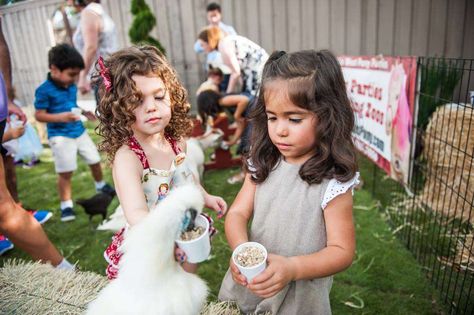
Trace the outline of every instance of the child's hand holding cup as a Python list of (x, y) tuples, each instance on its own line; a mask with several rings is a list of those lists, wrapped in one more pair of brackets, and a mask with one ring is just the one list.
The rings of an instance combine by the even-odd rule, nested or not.
[(247, 242), (241, 244), (234, 249), (232, 256), (232, 260), (239, 270), (242, 275), (244, 275), (247, 280), (247, 283), (250, 283), (254, 277), (255, 277), (265, 270), (268, 253), (265, 247), (259, 243), (255, 242)]
[(73, 107), (72, 109), (71, 107), (71, 112), (79, 119), (81, 118), (82, 110), (81, 108), (77, 107)]
[(210, 242), (209, 225), (209, 221), (202, 215), (198, 215), (195, 221), (196, 227), (200, 228), (202, 234), (198, 235), (194, 235), (191, 239), (183, 239), (186, 233), (182, 233), (179, 239), (175, 240), (177, 245), (186, 255), (188, 263), (198, 263), (207, 260), (210, 254), (211, 249)]

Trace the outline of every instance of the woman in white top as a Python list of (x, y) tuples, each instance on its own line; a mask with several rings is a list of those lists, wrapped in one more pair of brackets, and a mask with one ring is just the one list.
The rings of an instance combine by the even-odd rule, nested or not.
[(229, 83), (227, 89), (227, 93), (236, 92), (240, 92), (235, 90), (236, 85), (239, 80), (242, 80), (242, 92), (246, 92), (252, 95), (256, 95), (261, 79), (261, 73), (268, 56), (267, 52), (257, 44), (245, 37), (237, 35), (225, 35), (219, 27), (213, 26), (206, 28), (199, 34), (198, 39), (201, 45), (207, 53), (217, 50), (221, 53), (223, 63), (230, 68), (231, 73)]
[(81, 16), (79, 25), (76, 30), (73, 37), (73, 42), (75, 47), (82, 55), (84, 59), (85, 68), (80, 72), (78, 84), (78, 88), (82, 94), (88, 93), (91, 89), (90, 80), (90, 73), (92, 72), (93, 66), (99, 56), (106, 56), (112, 53), (118, 49), (116, 28), (115, 24), (109, 15), (104, 10), (99, 0), (75, 0), (74, 2), (77, 9), (81, 11)]

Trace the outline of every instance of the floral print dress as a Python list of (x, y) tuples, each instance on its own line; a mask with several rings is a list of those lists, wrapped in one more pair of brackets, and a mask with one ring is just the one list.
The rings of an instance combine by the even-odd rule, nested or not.
[[(165, 198), (172, 186), (178, 186), (185, 183), (193, 183), (194, 181), (192, 174), (183, 162), (186, 157), (186, 153), (182, 152), (174, 139), (168, 136), (166, 138), (170, 144), (176, 156), (168, 170), (162, 170), (151, 168), (145, 153), (138, 141), (132, 136), (128, 142), (128, 146), (138, 157), (143, 167), (142, 185), (148, 209), (153, 209), (159, 202)], [(123, 254), (120, 250), (120, 246), (126, 236), (127, 226), (117, 232), (112, 238), (112, 243), (105, 249), (104, 256), (109, 265), (106, 269), (106, 274), (109, 280), (115, 279), (117, 277), (119, 261)], [(210, 234), (213, 235), (216, 231), (212, 225), (213, 221), (210, 217), (202, 213), (210, 221)]]

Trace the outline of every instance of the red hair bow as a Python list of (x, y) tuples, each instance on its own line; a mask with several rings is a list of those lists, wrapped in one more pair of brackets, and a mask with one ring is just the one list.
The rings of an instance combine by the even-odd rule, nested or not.
[(98, 63), (100, 70), (100, 76), (102, 77), (104, 85), (105, 85), (107, 93), (108, 92), (110, 92), (112, 88), (112, 82), (110, 78), (110, 74), (108, 69), (105, 66), (102, 56), (101, 55), (98, 59)]

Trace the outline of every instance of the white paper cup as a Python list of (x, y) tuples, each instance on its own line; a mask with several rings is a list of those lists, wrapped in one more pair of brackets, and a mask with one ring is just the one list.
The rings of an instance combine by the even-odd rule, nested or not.
[(198, 263), (206, 260), (209, 256), (211, 249), (210, 243), (209, 226), (209, 222), (204, 216), (200, 215), (195, 218), (195, 225), (204, 227), (204, 233), (197, 238), (189, 241), (184, 241), (180, 239), (176, 240), (178, 247), (184, 251), (187, 257), (187, 262), (192, 263)]
[(71, 109), (71, 112), (77, 116), (80, 117), (82, 112), (82, 110), (80, 108), (76, 107), (75, 107)]
[[(232, 257), (234, 263), (238, 268), (241, 273), (245, 276), (248, 282), (249, 282), (260, 273), (265, 270), (266, 266), (267, 256), (268, 256), (267, 251), (265, 247), (259, 243), (255, 242), (247, 242), (241, 244), (235, 248), (233, 252)], [(256, 247), (260, 249), (264, 254), (264, 260), (258, 264), (253, 266), (247, 267), (242, 266), (238, 264), (237, 258), (237, 254), (242, 250), (248, 247)]]

